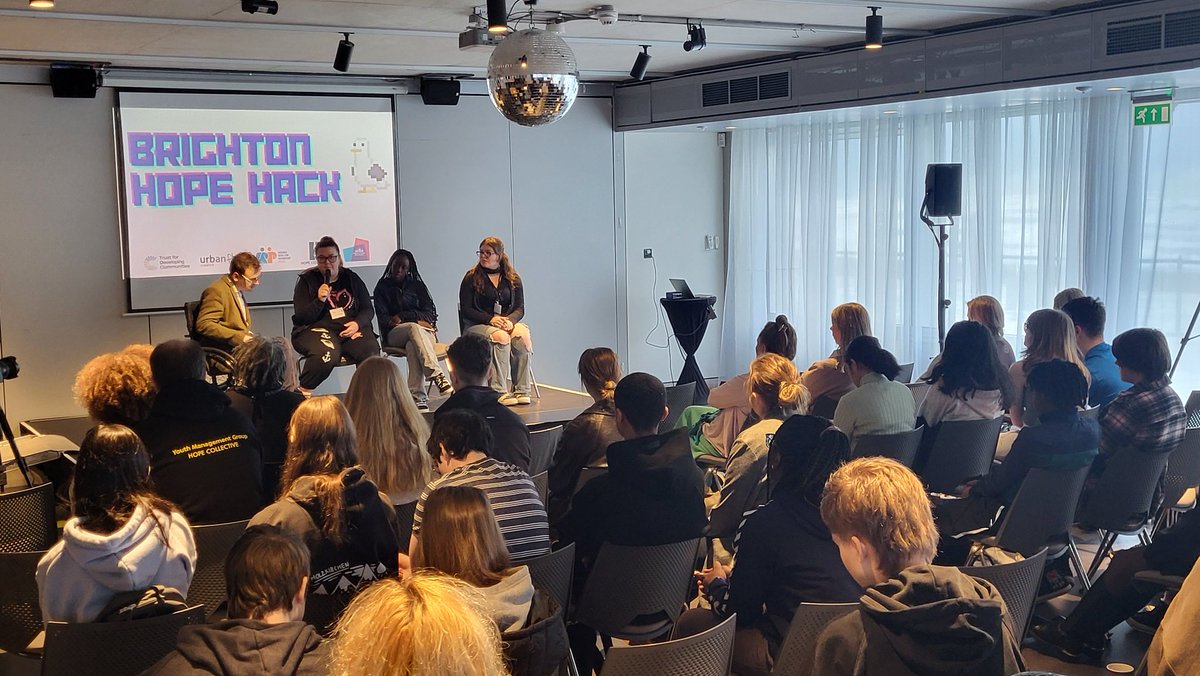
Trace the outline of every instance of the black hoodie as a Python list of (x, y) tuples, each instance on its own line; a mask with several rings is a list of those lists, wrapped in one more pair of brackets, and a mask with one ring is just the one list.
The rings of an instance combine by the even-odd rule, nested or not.
[(459, 389), (439, 406), (433, 415), (435, 419), (447, 411), (459, 409), (467, 409), (475, 411), (484, 417), (488, 423), (493, 435), (493, 448), (489, 456), (499, 461), (514, 465), (524, 472), (529, 473), (531, 454), (529, 430), (522, 418), (505, 405), (498, 403), (499, 393), (489, 387), (475, 386), (467, 386)]
[(302, 622), (271, 624), (258, 620), (240, 619), (208, 625), (189, 625), (180, 629), (175, 650), (146, 671), (144, 676), (178, 676), (200, 674), (295, 676), (323, 676), (328, 673), (328, 650), (313, 627)]
[(821, 674), (883, 676), (940, 675), (998, 676), (1017, 673), (1023, 669), (1018, 647), (1003, 621), (1005, 609), (999, 592), (988, 582), (972, 578), (955, 568), (930, 565), (907, 568), (896, 577), (867, 589), (860, 600), (859, 609), (831, 623), (818, 638), (815, 659)]
[(229, 398), (212, 384), (199, 380), (185, 380), (164, 385), (156, 397), (149, 416), (134, 428), (147, 448), (150, 457), (152, 478), (158, 494), (176, 504), (192, 524), (221, 523), (249, 519), (263, 504), (261, 473), (261, 446), (256, 430), (248, 418), (232, 408)]

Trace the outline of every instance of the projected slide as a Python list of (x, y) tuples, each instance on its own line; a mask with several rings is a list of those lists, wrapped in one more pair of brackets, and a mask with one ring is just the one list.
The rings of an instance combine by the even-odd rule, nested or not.
[(332, 235), (342, 248), (344, 264), (356, 268), (383, 267), (397, 243), (397, 206), (391, 99), (384, 97), (313, 97), (121, 92), (118, 134), (126, 250), (132, 310), (176, 307), (197, 297), (210, 280), (227, 271), (230, 258), (239, 251), (255, 252), (263, 266), (263, 285), (247, 299), (257, 303), (290, 301), (296, 271), (315, 265), (314, 243), (323, 235)]

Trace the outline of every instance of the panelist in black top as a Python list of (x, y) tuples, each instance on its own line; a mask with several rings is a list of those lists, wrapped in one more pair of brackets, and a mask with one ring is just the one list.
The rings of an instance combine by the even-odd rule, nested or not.
[(498, 237), (490, 236), (481, 241), (478, 252), (478, 263), (467, 272), (460, 286), (459, 303), (460, 322), (463, 332), (483, 336), (491, 342), (493, 365), (490, 386), (501, 393), (500, 402), (506, 405), (530, 404), (530, 355), (532, 351), (532, 341), (529, 327), (520, 321), (524, 315), (524, 285), (504, 250), (504, 244)]
[(425, 378), (435, 385), (444, 396), (452, 390), (450, 382), (438, 363), (435, 345), (437, 310), (429, 291), (422, 279), (412, 252), (399, 248), (390, 258), (384, 274), (375, 286), (374, 305), (384, 346), (404, 349), (408, 365), (408, 387), (418, 405), (427, 407), (427, 397), (424, 382)]
[(380, 347), (371, 327), (374, 314), (368, 288), (356, 273), (341, 266), (340, 250), (333, 237), (325, 236), (318, 241), (315, 249), (317, 265), (300, 274), (295, 287), (292, 341), (297, 352), (305, 357), (299, 378), (301, 388), (313, 390), (328, 377), (343, 357), (356, 364), (379, 353)]

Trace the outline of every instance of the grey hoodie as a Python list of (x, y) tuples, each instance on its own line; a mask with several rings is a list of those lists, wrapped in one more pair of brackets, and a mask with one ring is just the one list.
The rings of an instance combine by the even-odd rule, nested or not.
[(192, 579), (196, 558), (196, 550), (190, 526), (182, 514), (175, 512), (169, 514), (157, 513), (157, 520), (140, 504), (125, 524), (111, 534), (105, 535), (83, 530), (77, 517), (67, 522), (61, 539), (40, 559), (36, 573), (40, 605), (44, 621), (92, 622), (116, 593), (143, 590), (156, 584), (174, 588), (186, 597)]
[(242, 676), (260, 675), (281, 676), (324, 676), (328, 669), (328, 650), (313, 627), (302, 622), (271, 624), (257, 620), (240, 619), (226, 621), (211, 625), (192, 625), (184, 627), (179, 632), (176, 650), (145, 672), (144, 676), (170, 676), (198, 674), (224, 674)]
[(492, 618), (496, 621), (501, 633), (522, 629), (529, 615), (534, 594), (534, 588), (528, 567), (521, 566), (511, 570), (507, 576), (493, 586), (477, 588), (483, 596)]

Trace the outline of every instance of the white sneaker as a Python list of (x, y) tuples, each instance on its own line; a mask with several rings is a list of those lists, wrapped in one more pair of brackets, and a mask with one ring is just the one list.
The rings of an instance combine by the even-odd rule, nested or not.
[(498, 402), (506, 406), (514, 406), (520, 403), (518, 396), (512, 393), (504, 393), (499, 397)]

